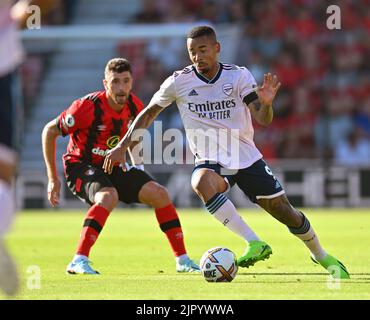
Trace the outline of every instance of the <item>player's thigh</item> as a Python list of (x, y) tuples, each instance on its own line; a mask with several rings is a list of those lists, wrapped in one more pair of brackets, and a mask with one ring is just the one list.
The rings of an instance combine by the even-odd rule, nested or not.
[(244, 169), (240, 169), (235, 177), (234, 176), (235, 181), (244, 194), (249, 197), (252, 202), (256, 203), (258, 199), (271, 199), (279, 196), (284, 194), (285, 192), (277, 178), (274, 175), (264, 160), (260, 159), (249, 167)]
[(210, 199), (217, 193), (221, 193), (227, 191), (228, 187), (228, 184), (223, 177), (214, 170), (209, 168), (199, 168), (194, 170), (191, 178), (191, 184), (193, 189), (204, 202), (206, 202)]
[(118, 168), (114, 168), (113, 172), (110, 176), (112, 182), (118, 192), (119, 200), (127, 204), (136, 203), (140, 203), (139, 194), (144, 185), (154, 180), (149, 174), (141, 170), (134, 168), (124, 172), (122, 169), (117, 167)]
[(17, 157), (16, 153), (12, 149), (5, 145), (0, 143), (0, 179), (6, 181), (6, 182), (11, 183), (12, 178), (13, 178), (16, 171), (17, 161)]
[(67, 165), (66, 170), (66, 178), (67, 184), (72, 193), (83, 201), (91, 205), (95, 203), (95, 198), (98, 192), (104, 189), (111, 189), (115, 187), (109, 178), (107, 174), (104, 173), (102, 169), (89, 165), (80, 163), (76, 164)]

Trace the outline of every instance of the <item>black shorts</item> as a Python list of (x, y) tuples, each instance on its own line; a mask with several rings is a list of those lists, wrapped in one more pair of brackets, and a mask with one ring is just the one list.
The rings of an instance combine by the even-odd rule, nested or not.
[(264, 160), (260, 159), (249, 167), (243, 169), (235, 170), (223, 168), (220, 164), (206, 161), (205, 163), (196, 166), (193, 171), (203, 168), (207, 168), (213, 170), (225, 179), (229, 185), (231, 189), (236, 183), (244, 193), (252, 202), (256, 203), (258, 199), (268, 199), (273, 198), (285, 193), (280, 183), (271, 171)]
[(96, 193), (103, 188), (108, 187), (115, 187), (119, 196), (119, 200), (127, 204), (135, 203), (139, 203), (138, 195), (141, 189), (146, 183), (154, 180), (150, 175), (143, 171), (132, 167), (130, 170), (125, 172), (120, 167), (115, 167), (111, 175), (105, 173), (101, 168), (83, 163), (66, 164), (66, 178), (67, 184), (72, 193), (82, 200), (91, 205), (94, 205), (94, 198)]

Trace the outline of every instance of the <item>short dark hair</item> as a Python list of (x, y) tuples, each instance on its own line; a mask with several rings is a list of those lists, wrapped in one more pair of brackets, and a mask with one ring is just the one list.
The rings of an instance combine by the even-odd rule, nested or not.
[(110, 60), (109, 60), (105, 68), (105, 72), (104, 73), (105, 77), (107, 77), (107, 74), (111, 72), (121, 73), (127, 71), (131, 73), (132, 74), (131, 66), (130, 62), (126, 59), (122, 58), (115, 58)]
[(193, 39), (196, 38), (204, 36), (212, 37), (216, 42), (217, 40), (217, 38), (215, 30), (212, 27), (203, 25), (205, 26), (198, 26), (191, 29), (187, 36), (187, 38)]

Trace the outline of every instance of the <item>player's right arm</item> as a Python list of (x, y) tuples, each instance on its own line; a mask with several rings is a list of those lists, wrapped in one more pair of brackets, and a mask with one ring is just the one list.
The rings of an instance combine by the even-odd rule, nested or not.
[(135, 130), (140, 129), (145, 129), (149, 127), (159, 114), (164, 108), (156, 104), (149, 104), (145, 109), (141, 111), (132, 124), (126, 134), (117, 145), (117, 146), (112, 149), (108, 151), (107, 155), (104, 160), (103, 167), (105, 172), (111, 174), (114, 166), (117, 163), (125, 163), (126, 159), (125, 155), (128, 148), (137, 143), (138, 141), (134, 135)]
[(125, 163), (126, 161), (125, 155), (128, 148), (138, 141), (138, 137), (135, 135), (135, 131), (139, 129), (145, 129), (149, 127), (163, 109), (170, 105), (176, 99), (175, 80), (175, 74), (166, 79), (161, 85), (159, 90), (155, 93), (147, 107), (139, 113), (125, 135), (117, 145), (116, 147), (108, 151), (104, 161), (103, 168), (106, 173), (111, 173), (115, 164), (118, 163)]
[(93, 115), (93, 108), (91, 108), (91, 102), (85, 99), (80, 99), (74, 101), (69, 108), (65, 110), (55, 119), (46, 124), (42, 133), (42, 143), (43, 153), (47, 171), (48, 181), (48, 200), (54, 208), (59, 202), (61, 185), (57, 170), (56, 161), (56, 140), (59, 135), (66, 136), (71, 134), (80, 129), (86, 128), (89, 124)]
[(48, 194), (48, 199), (51, 205), (54, 207), (59, 203), (61, 183), (57, 173), (56, 160), (56, 138), (62, 134), (57, 126), (57, 120), (53, 120), (46, 124), (42, 132), (42, 144), (43, 154), (46, 166), (48, 179), (48, 186), (47, 190)]

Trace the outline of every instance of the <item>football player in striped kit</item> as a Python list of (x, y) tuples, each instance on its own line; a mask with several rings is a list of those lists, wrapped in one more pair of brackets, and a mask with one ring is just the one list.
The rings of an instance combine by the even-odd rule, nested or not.
[(43, 130), (42, 139), (43, 150), (48, 178), (48, 199), (52, 206), (56, 206), (59, 202), (61, 184), (58, 175), (55, 162), (56, 142), (57, 137), (69, 135), (70, 139), (66, 152), (63, 157), (66, 180), (69, 188), (77, 197), (91, 206), (87, 213), (75, 255), (71, 263), (67, 267), (67, 274), (99, 274), (90, 266), (89, 254), (105, 224), (110, 214), (119, 201), (129, 204), (134, 203), (142, 203), (153, 207), (160, 227), (167, 237), (175, 256), (177, 272), (199, 272), (199, 267), (188, 257), (185, 247), (182, 229), (176, 209), (169, 197), (167, 190), (144, 171), (142, 159), (133, 159), (135, 167), (127, 168), (126, 162), (123, 167), (115, 166), (109, 175), (102, 171), (102, 166), (106, 152), (117, 144), (127, 131), (131, 122), (143, 108), (143, 104), (138, 97), (131, 92), (133, 80), (130, 62), (120, 57), (109, 61), (106, 66), (104, 83), (105, 91), (95, 92), (75, 101), (55, 119), (48, 123)]

